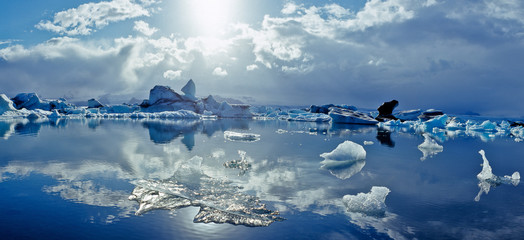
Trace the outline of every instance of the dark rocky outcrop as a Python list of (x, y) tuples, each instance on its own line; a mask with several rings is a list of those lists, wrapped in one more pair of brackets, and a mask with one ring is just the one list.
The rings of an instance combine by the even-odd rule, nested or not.
[(385, 102), (377, 109), (379, 112), (378, 117), (377, 115), (376, 120), (383, 122), (383, 121), (396, 120), (398, 119), (392, 114), (394, 109), (398, 106), (399, 102), (396, 100), (391, 100), (393, 101)]

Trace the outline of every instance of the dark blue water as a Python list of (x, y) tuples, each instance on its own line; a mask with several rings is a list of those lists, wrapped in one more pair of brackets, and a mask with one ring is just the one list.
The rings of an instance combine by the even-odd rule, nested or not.
[[(524, 149), (522, 144), (507, 136), (494, 137), (486, 140), (475, 136), (461, 135), (441, 141), (444, 150), (422, 160), (423, 153), (416, 147), (425, 140), (421, 134), (383, 131), (375, 127), (291, 122), (275, 120), (152, 121), (92, 119), (62, 120), (58, 122), (32, 122), (21, 120), (0, 122), (0, 233), (3, 239), (367, 239), (517, 239), (524, 235), (524, 190), (522, 184), (495, 184), (475, 202), (479, 189), (477, 175), (481, 170), (482, 157), (477, 152), (484, 148), (495, 176), (511, 175), (514, 171), (524, 172)], [(214, 198), (217, 205), (235, 202), (234, 196), (252, 197), (282, 218), (266, 227), (251, 227), (243, 225), (194, 222), (201, 206)], [(140, 203), (128, 199), (135, 189), (138, 179), (153, 182), (177, 182), (197, 192), (195, 205), (180, 208), (153, 209), (136, 216)], [(342, 167), (338, 173), (321, 168), (320, 154), (331, 151), (347, 139), (363, 146), (367, 154), (362, 170), (347, 174), (352, 166)], [(369, 192), (372, 186), (385, 186), (391, 190), (385, 201), (387, 211), (380, 216), (349, 212), (342, 202), (343, 196)], [(224, 138), (224, 130), (260, 134), (259, 141), (231, 141)], [(247, 170), (224, 167), (225, 162), (241, 159), (239, 151), (245, 151), (245, 159), (250, 165)], [(225, 195), (216, 195), (208, 187), (212, 183), (227, 191)], [(197, 180), (185, 173), (196, 169), (199, 175)], [(373, 145), (364, 145), (364, 141), (373, 141)]]

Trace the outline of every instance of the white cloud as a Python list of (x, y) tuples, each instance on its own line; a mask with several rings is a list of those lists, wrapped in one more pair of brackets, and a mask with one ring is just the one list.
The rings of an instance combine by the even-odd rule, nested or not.
[(286, 3), (281, 11), (281, 13), (288, 15), (297, 12), (300, 6), (296, 4), (293, 2), (289, 2), (287, 3)]
[(246, 70), (248, 71), (252, 71), (257, 69), (259, 68), (258, 65), (254, 64), (252, 64), (247, 66), (246, 65)]
[(163, 77), (170, 80), (175, 80), (180, 78), (181, 76), (182, 71), (180, 70), (175, 70), (177, 71), (172, 70), (168, 70), (163, 73)]
[(135, 21), (134, 24), (134, 30), (139, 32), (147, 36), (151, 36), (152, 35), (156, 32), (158, 31), (158, 29), (154, 27), (150, 27), (149, 24), (141, 20), (139, 21)]
[(56, 13), (51, 21), (49, 20), (41, 20), (35, 27), (41, 30), (46, 30), (61, 34), (72, 35), (88, 35), (95, 31), (108, 25), (109, 23), (121, 21), (142, 16), (149, 16), (151, 11), (145, 8), (155, 2), (153, 1), (141, 1), (138, 3), (133, 0), (115, 0), (111, 1), (105, 1), (94, 3), (93, 2), (80, 5), (80, 6)]
[(217, 67), (213, 70), (212, 74), (216, 76), (223, 77), (227, 76), (228, 74), (228, 72), (224, 69), (221, 68), (221, 67)]

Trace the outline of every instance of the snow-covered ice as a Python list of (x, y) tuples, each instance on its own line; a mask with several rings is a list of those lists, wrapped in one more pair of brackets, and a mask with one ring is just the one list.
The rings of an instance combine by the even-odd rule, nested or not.
[(252, 142), (260, 140), (260, 136), (259, 134), (249, 133), (243, 133), (231, 131), (224, 131), (224, 138), (230, 141), (237, 141)]
[(423, 156), (419, 159), (422, 161), (426, 160), (429, 157), (431, 157), (443, 151), (443, 146), (439, 145), (435, 140), (431, 138), (429, 134), (425, 133), (423, 134), (424, 138), (424, 142), (422, 144), (418, 145), (418, 149), (423, 153)]
[(356, 212), (371, 216), (382, 217), (385, 215), (386, 210), (386, 206), (385, 202), (386, 198), (390, 191), (387, 187), (379, 186), (372, 186), (370, 193), (359, 193), (356, 195), (345, 195), (343, 198), (343, 202), (348, 212)]

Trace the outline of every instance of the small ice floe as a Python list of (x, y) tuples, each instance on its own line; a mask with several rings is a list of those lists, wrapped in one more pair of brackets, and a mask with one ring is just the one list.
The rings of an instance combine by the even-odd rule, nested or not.
[(520, 172), (515, 172), (510, 176), (506, 175), (502, 177), (497, 176), (492, 173), (492, 169), (487, 158), (486, 158), (484, 150), (480, 150), (479, 153), (482, 156), (483, 160), (482, 168), (481, 172), (476, 176), (479, 181), (478, 187), (479, 185), (480, 190), (476, 197), (475, 196), (475, 201), (479, 201), (482, 193), (488, 194), (492, 186), (495, 187), (502, 184), (512, 184), (516, 187), (520, 181)]
[(364, 145), (372, 145), (375, 143), (372, 141), (364, 141)]
[(343, 202), (348, 212), (355, 212), (364, 214), (370, 216), (380, 217), (384, 217), (386, 212), (386, 206), (385, 202), (386, 198), (390, 191), (387, 187), (379, 186), (372, 186), (370, 193), (359, 193), (356, 195), (345, 195), (343, 198)]
[(330, 171), (330, 173), (340, 179), (347, 179), (361, 171), (365, 164), (366, 152), (362, 146), (358, 144), (351, 141), (345, 141), (337, 146), (334, 150), (328, 153), (323, 153), (319, 156), (325, 159), (319, 163), (321, 163), (321, 169), (324, 169)]
[(423, 154), (423, 156), (419, 159), (422, 161), (426, 160), (429, 157), (431, 157), (443, 151), (443, 146), (439, 145), (435, 140), (431, 138), (429, 134), (425, 133), (423, 135), (425, 139), (423, 143), (419, 145), (418, 144), (418, 148)]
[(245, 174), (246, 171), (250, 169), (252, 165), (251, 165), (247, 159), (245, 151), (239, 150), (238, 152), (240, 156), (240, 159), (237, 159), (226, 162), (222, 165), (227, 168), (232, 168), (239, 169), (240, 171), (239, 175), (241, 176)]
[(249, 133), (242, 133), (230, 131), (225, 131), (224, 134), (224, 138), (230, 141), (235, 141), (252, 142), (260, 140), (260, 136), (259, 134)]

